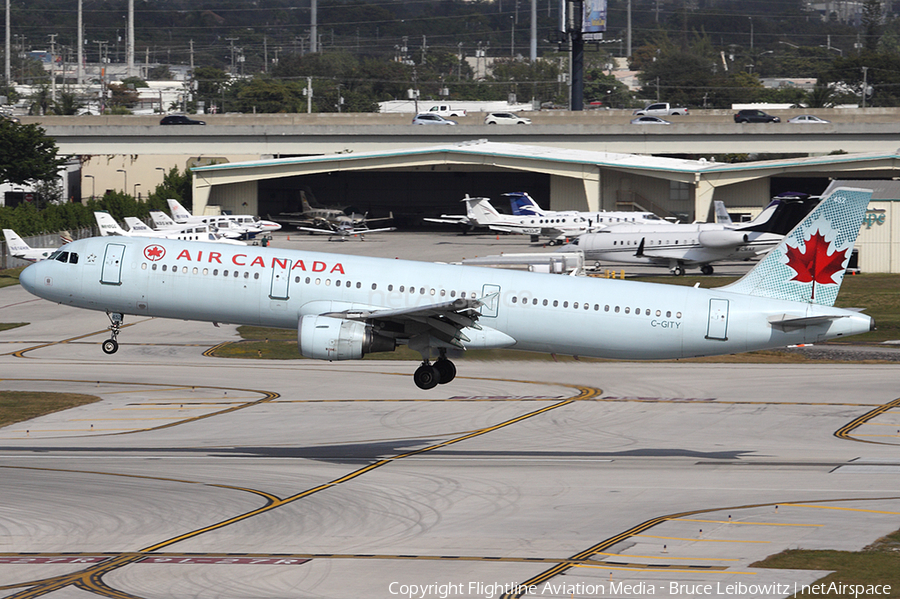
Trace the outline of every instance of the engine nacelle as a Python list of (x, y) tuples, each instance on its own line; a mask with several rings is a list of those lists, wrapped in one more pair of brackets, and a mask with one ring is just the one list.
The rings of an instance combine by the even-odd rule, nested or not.
[(394, 339), (375, 333), (371, 327), (362, 322), (317, 315), (302, 316), (298, 324), (298, 349), (304, 357), (331, 361), (340, 360), (361, 359), (366, 353), (392, 351), (397, 347)]
[(702, 231), (699, 233), (698, 240), (701, 245), (708, 248), (723, 248), (736, 247), (748, 242), (749, 238), (748, 234), (740, 231), (728, 230), (719, 230), (717, 231)]

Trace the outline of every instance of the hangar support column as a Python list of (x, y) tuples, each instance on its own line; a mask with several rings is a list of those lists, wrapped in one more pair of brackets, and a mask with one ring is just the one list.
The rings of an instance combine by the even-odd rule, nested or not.
[(714, 193), (716, 188), (708, 181), (696, 177), (694, 185), (694, 211), (693, 220), (706, 220), (710, 212), (712, 206)]
[(600, 168), (593, 168), (592, 172), (586, 169), (576, 176), (561, 174), (552, 174), (550, 189), (550, 209), (558, 210), (599, 211), (601, 194), (600, 179)]

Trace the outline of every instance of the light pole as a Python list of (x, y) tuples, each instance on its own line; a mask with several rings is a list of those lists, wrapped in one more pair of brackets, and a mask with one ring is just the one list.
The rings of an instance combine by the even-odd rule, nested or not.
[(140, 184), (142, 183), (135, 183), (133, 187), (133, 197), (137, 198), (137, 188), (142, 185)]
[(117, 172), (122, 172), (124, 176), (124, 180), (123, 193), (127, 193), (127, 171), (123, 169), (117, 169)]
[(754, 46), (754, 32), (752, 16), (747, 18), (750, 20), (750, 49), (752, 53)]
[(95, 197), (95, 176), (87, 174), (88, 175), (84, 175), (84, 178), (90, 178), (92, 182), (92, 192), (91, 199), (93, 200)]

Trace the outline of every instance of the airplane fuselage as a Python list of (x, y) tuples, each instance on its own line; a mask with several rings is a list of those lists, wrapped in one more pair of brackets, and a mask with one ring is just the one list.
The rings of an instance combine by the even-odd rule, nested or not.
[[(388, 310), (435, 304), (461, 298), (479, 298), (484, 302), (478, 322), (482, 329), (465, 328), (466, 348), (501, 347), (584, 356), (631, 359), (660, 359), (730, 353), (810, 342), (868, 331), (872, 319), (859, 313), (818, 305), (755, 297), (718, 290), (543, 274), (259, 247), (242, 248), (160, 239), (88, 238), (62, 247), (67, 255), (29, 267), (19, 277), (26, 289), (38, 296), (67, 305), (113, 313), (295, 329), (301, 316), (367, 309)], [(824, 312), (841, 316), (815, 326), (781, 330), (771, 325), (768, 319), (786, 315), (804, 319)]]

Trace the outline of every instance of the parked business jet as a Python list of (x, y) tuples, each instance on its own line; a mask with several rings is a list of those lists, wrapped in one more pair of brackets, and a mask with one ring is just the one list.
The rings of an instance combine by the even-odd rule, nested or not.
[(686, 268), (699, 267), (704, 276), (714, 273), (713, 262), (729, 260), (749, 260), (760, 256), (775, 247), (783, 237), (806, 213), (795, 214), (790, 227), (779, 229), (785, 222), (783, 213), (788, 210), (788, 203), (775, 198), (754, 221), (743, 224), (704, 223), (653, 225), (625, 224), (610, 226), (599, 231), (585, 234), (572, 241), (559, 251), (583, 251), (585, 262), (608, 262), (665, 266), (676, 276), (684, 275)]
[(201, 223), (214, 225), (218, 227), (225, 221), (230, 221), (240, 228), (244, 229), (249, 236), (253, 236), (261, 232), (272, 232), (281, 229), (281, 225), (271, 221), (261, 219), (257, 216), (247, 215), (232, 215), (226, 214), (211, 216), (194, 216), (188, 211), (175, 199), (166, 199), (174, 221), (179, 224), (194, 224)]
[(176, 229), (170, 229), (159, 231), (154, 230), (135, 217), (124, 217), (130, 228), (128, 231), (122, 229), (112, 216), (106, 212), (94, 212), (95, 217), (102, 236), (111, 236), (176, 239), (180, 240), (219, 243), (244, 246), (248, 245), (241, 241), (226, 238), (218, 234), (213, 226), (204, 224), (186, 225)]
[(462, 201), (466, 204), (466, 215), (443, 215), (439, 218), (425, 218), (424, 221), (454, 224), (467, 227), (486, 227), (491, 230), (515, 234), (530, 235), (532, 242), (538, 242), (540, 237), (549, 237), (552, 244), (560, 244), (571, 238), (586, 232), (590, 229), (587, 220), (575, 213), (558, 212), (548, 216), (531, 215), (527, 216), (514, 216), (500, 214), (490, 202), (489, 198), (472, 198), (467, 195)]
[(62, 247), (47, 260), (28, 266), (20, 275), (20, 283), (30, 293), (61, 304), (108, 312), (112, 336), (102, 344), (106, 354), (115, 352), (124, 315), (134, 315), (298, 329), (298, 350), (303, 356), (330, 361), (356, 359), (405, 344), (423, 355), (413, 379), (422, 390), (453, 380), (457, 369), (446, 356), (447, 349), (504, 348), (620, 359), (667, 359), (741, 352), (826, 340), (870, 331), (874, 320), (856, 310), (833, 308), (872, 190), (840, 188), (827, 197), (749, 273), (732, 285), (711, 289), (583, 277), (569, 277), (496, 269), (258, 247), (237, 248), (163, 239), (95, 238), (79, 240)]
[(527, 192), (511, 192), (503, 195), (509, 197), (512, 214), (516, 216), (528, 216), (549, 218), (566, 216), (570, 218), (575, 217), (580, 217), (586, 220), (590, 229), (595, 230), (614, 224), (625, 223), (632, 223), (662, 225), (673, 224), (650, 212), (626, 211), (599, 211), (595, 212), (585, 211), (551, 211), (542, 209), (532, 197)]
[[(159, 211), (150, 211), (149, 214), (154, 225), (153, 230), (160, 232), (183, 229), (186, 225), (176, 223), (166, 213)], [(221, 236), (228, 239), (238, 239), (246, 234), (245, 230), (238, 227), (234, 222), (227, 221), (220, 221), (219, 225), (207, 225), (214, 228), (216, 233)]]
[(12, 257), (32, 262), (43, 260), (49, 257), (52, 252), (56, 251), (57, 248), (32, 248), (26, 243), (11, 229), (3, 229), (3, 233), (6, 241), (8, 254)]

